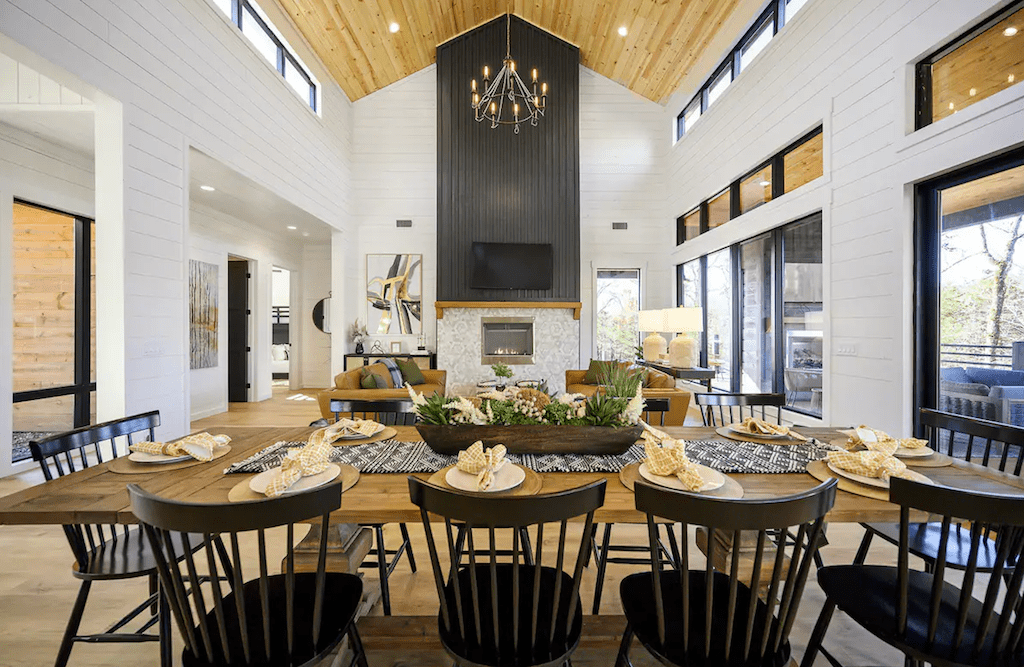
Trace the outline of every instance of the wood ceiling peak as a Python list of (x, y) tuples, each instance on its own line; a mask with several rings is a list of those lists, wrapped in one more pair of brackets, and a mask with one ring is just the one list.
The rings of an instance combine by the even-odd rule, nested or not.
[[(675, 91), (686, 74), (699, 62), (731, 16), (738, 12), (754, 16), (762, 3), (747, 0), (513, 0), (511, 10), (515, 15), (580, 48), (581, 64), (651, 100), (661, 103)], [(352, 102), (435, 63), (436, 46), (506, 13), (511, 5), (504, 0), (275, 0), (287, 13)], [(397, 33), (390, 33), (388, 26), (393, 20), (401, 27)], [(629, 33), (623, 38), (616, 31), (624, 24)]]

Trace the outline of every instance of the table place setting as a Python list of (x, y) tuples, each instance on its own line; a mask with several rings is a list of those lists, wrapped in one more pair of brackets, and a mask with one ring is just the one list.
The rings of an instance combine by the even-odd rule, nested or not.
[(866, 426), (862, 424), (854, 429), (838, 431), (847, 436), (847, 440), (837, 440), (832, 443), (849, 451), (878, 451), (902, 460), (906, 465), (916, 467), (943, 467), (952, 465), (953, 458), (931, 449), (927, 440), (915, 438), (896, 438), (883, 431)]
[(231, 451), (230, 443), (231, 439), (228, 435), (213, 435), (203, 432), (186, 436), (176, 441), (166, 443), (147, 441), (130, 444), (128, 456), (115, 458), (109, 464), (109, 471), (122, 474), (146, 474), (181, 469), (209, 462), (222, 457)]
[(759, 418), (749, 417), (741, 421), (716, 428), (716, 433), (728, 439), (766, 444), (779, 445), (809, 442), (808, 438), (798, 433), (789, 427), (775, 424)]
[(465, 492), (521, 496), (537, 494), (542, 486), (542, 480), (536, 472), (508, 460), (506, 447), (500, 443), (492, 448), (484, 448), (482, 441), (477, 441), (467, 449), (459, 452), (456, 463), (441, 469), (433, 474), (427, 481), (435, 485)]
[(899, 477), (926, 484), (935, 484), (931, 479), (920, 473), (909, 469), (905, 462), (883, 451), (865, 450), (856, 451), (835, 451), (829, 453), (827, 459), (810, 463), (807, 467), (807, 472), (823, 482), (834, 477), (839, 480), (839, 489), (867, 497), (888, 500), (891, 477)]
[(686, 453), (687, 442), (676, 439), (644, 422), (643, 442), (644, 460), (627, 465), (619, 471), (620, 482), (631, 491), (635, 489), (636, 482), (641, 478), (651, 483), (676, 490), (726, 498), (742, 498), (743, 490), (739, 483), (716, 469), (691, 460)]
[(320, 430), (322, 433), (321, 437), (337, 445), (350, 443), (338, 443), (339, 440), (352, 441), (358, 441), (364, 443), (393, 438), (397, 433), (397, 429), (385, 425), (369, 419), (357, 419), (341, 418), (335, 423)]

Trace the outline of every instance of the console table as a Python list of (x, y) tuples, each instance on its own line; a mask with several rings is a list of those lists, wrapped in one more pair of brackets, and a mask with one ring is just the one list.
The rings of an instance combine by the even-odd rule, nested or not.
[(384, 358), (401, 359), (411, 359), (422, 369), (436, 369), (436, 353), (427, 351), (415, 353), (378, 353), (348, 354), (344, 355), (344, 367), (345, 371), (372, 364)]
[(716, 374), (716, 369), (697, 367), (689, 368), (675, 367), (655, 362), (643, 361), (637, 361), (639, 365), (645, 366), (665, 373), (678, 379), (695, 380), (704, 383), (710, 393), (712, 389), (711, 383)]

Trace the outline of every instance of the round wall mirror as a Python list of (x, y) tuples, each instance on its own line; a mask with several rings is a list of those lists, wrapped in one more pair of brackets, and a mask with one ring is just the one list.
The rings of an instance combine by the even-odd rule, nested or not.
[(319, 330), (330, 335), (330, 296), (317, 302), (312, 311), (312, 318), (315, 325)]

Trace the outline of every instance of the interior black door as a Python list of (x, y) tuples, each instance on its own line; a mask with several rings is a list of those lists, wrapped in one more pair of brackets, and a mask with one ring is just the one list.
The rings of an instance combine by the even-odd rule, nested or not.
[(228, 266), (228, 402), (247, 402), (249, 385), (248, 372), (248, 359), (249, 349), (248, 322), (249, 308), (248, 304), (249, 284), (248, 262), (243, 260), (230, 260)]

